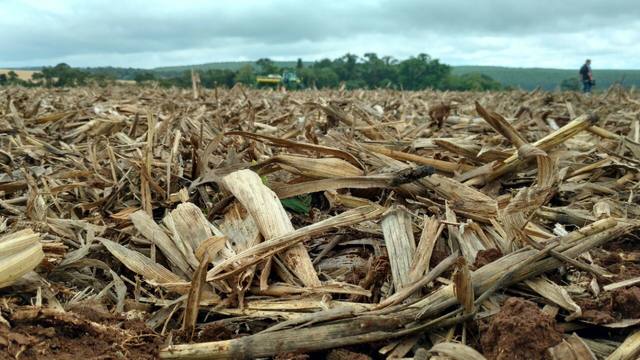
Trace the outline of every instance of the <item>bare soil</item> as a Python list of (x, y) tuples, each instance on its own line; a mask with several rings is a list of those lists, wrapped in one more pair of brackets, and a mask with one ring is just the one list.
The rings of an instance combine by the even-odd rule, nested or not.
[(596, 299), (578, 299), (577, 302), (583, 310), (582, 319), (597, 324), (606, 324), (611, 323), (625, 319), (636, 319), (640, 318), (640, 287), (631, 287), (629, 288), (622, 288), (603, 293)]
[(558, 328), (554, 319), (541, 311), (535, 303), (519, 298), (512, 297), (506, 300), (498, 314), (493, 317), (482, 333), (481, 340), (481, 345), (484, 355), (490, 360), (524, 360), (547, 359), (547, 349), (560, 343), (562, 339), (562, 334)]
[(495, 248), (485, 250), (481, 250), (477, 253), (475, 263), (472, 265), (477, 269), (486, 265), (502, 257), (503, 255), (500, 250)]
[(15, 359), (30, 360), (51, 359), (55, 360), (78, 359), (154, 359), (158, 358), (158, 350), (163, 341), (162, 337), (147, 329), (142, 321), (123, 320), (117, 317), (106, 319), (102, 318), (100, 323), (94, 322), (81, 315), (71, 312), (56, 312), (43, 311), (33, 308), (24, 308), (3, 316), (12, 326), (0, 325), (0, 359)]

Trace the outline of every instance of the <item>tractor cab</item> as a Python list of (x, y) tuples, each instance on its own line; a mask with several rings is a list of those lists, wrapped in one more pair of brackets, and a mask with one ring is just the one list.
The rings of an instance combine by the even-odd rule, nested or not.
[(256, 83), (258, 87), (277, 87), (282, 86), (288, 89), (299, 89), (301, 84), (300, 78), (298, 78), (296, 73), (292, 71), (284, 71), (282, 75), (271, 74), (264, 76), (258, 76), (256, 79)]
[(300, 81), (295, 72), (289, 71), (285, 71), (283, 74), (282, 79), (283, 83), (287, 84), (290, 83), (299, 83)]

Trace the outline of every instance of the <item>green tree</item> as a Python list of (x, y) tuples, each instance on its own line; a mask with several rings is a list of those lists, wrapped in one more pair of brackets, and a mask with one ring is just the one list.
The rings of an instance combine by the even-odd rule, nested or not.
[(363, 56), (367, 61), (361, 66), (363, 67), (362, 76), (368, 87), (371, 88), (385, 87), (397, 82), (397, 72), (394, 66), (391, 64), (392, 58), (388, 57), (379, 58), (376, 53), (367, 53)]
[(301, 70), (299, 75), (301, 76), (303, 85), (306, 87), (327, 88), (332, 88), (338, 86), (340, 82), (340, 78), (336, 73), (331, 67), (308, 67)]
[(409, 90), (421, 90), (429, 87), (437, 89), (443, 88), (446, 80), (449, 75), (451, 70), (450, 66), (441, 63), (436, 59), (432, 59), (429, 55), (422, 53), (416, 57), (412, 57), (399, 63), (398, 75), (399, 81), (403, 88)]
[(301, 58), (298, 58), (297, 61), (296, 65), (296, 69), (299, 71), (303, 69), (304, 67), (304, 66), (303, 62)]
[(235, 72), (227, 69), (211, 69), (201, 73), (201, 82), (204, 87), (212, 88), (221, 86), (224, 87), (233, 87), (234, 83)]
[(252, 66), (250, 65), (246, 65), (244, 66), (238, 70), (234, 77), (235, 82), (243, 83), (244, 84), (249, 85), (253, 85), (255, 82), (255, 77), (256, 77)]
[(340, 84), (340, 79), (338, 75), (335, 71), (329, 68), (323, 68), (317, 71), (316, 87), (320, 88), (329, 88), (336, 87)]
[(64, 87), (85, 85), (89, 77), (89, 73), (83, 71), (72, 67), (65, 63), (60, 63), (53, 67), (44, 67), (42, 70), (43, 76), (48, 86)]
[(14, 84), (18, 83), (19, 78), (18, 77), (17, 73), (14, 71), (12, 70), (7, 73), (8, 77), (8, 81), (10, 84)]
[(469, 73), (459, 76), (451, 75), (447, 77), (443, 87), (444, 89), (460, 91), (494, 91), (502, 89), (502, 84), (487, 75), (478, 73)]
[(355, 80), (359, 79), (361, 75), (359, 69), (358, 63), (359, 57), (354, 54), (348, 53), (343, 56), (333, 61), (332, 65), (334, 72), (338, 75), (340, 80), (344, 81)]
[(41, 73), (43, 72), (36, 72), (32, 74), (31, 78), (36, 84), (41, 85), (44, 80), (44, 75)]
[(278, 68), (272, 60), (268, 58), (262, 58), (256, 61), (256, 65), (260, 68), (260, 74), (265, 75), (280, 73)]
[(9, 84), (8, 83), (8, 78), (6, 74), (0, 74), (0, 86), (5, 85)]
[(328, 58), (324, 58), (319, 61), (317, 61), (313, 64), (313, 68), (332, 68), (334, 64), (332, 60)]
[(134, 80), (139, 84), (156, 80), (156, 75), (152, 72), (146, 71), (144, 72), (135, 73)]
[(115, 83), (117, 79), (115, 75), (107, 72), (99, 72), (101, 73), (97, 73), (89, 75), (88, 76), (88, 82), (97, 84), (97, 85), (101, 87), (105, 87), (111, 85)]

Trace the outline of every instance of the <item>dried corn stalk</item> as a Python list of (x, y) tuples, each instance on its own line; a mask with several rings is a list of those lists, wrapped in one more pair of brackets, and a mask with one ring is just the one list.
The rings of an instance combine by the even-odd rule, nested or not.
[(384, 235), (385, 243), (389, 256), (395, 291), (399, 291), (411, 282), (411, 278), (410, 273), (412, 260), (415, 254), (416, 246), (413, 234), (413, 228), (411, 216), (407, 210), (403, 207), (395, 207), (388, 211), (384, 216), (381, 223)]
[(40, 240), (39, 234), (34, 232), (30, 229), (25, 229), (2, 237), (0, 239), (0, 288), (8, 286), (40, 264), (44, 257), (44, 253)]
[[(266, 240), (285, 235), (295, 230), (292, 225), (287, 214), (275, 193), (265, 186), (257, 174), (249, 170), (241, 170), (225, 176), (222, 181), (225, 186), (249, 212)], [(301, 243), (286, 251), (281, 255), (289, 270), (298, 276), (305, 286), (315, 287), (321, 285), (307, 251)]]

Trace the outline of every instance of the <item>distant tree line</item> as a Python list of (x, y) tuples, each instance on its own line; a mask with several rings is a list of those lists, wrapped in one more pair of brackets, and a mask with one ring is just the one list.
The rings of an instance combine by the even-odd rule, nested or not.
[[(279, 67), (277, 63), (267, 58), (260, 59), (253, 64), (247, 64), (236, 70), (224, 69), (215, 69), (199, 70), (201, 82), (206, 87), (224, 86), (230, 87), (237, 83), (254, 86), (257, 75), (281, 74), (285, 71), (295, 71), (305, 88), (336, 88), (343, 85), (348, 89), (364, 89), (387, 88), (410, 90), (420, 90), (429, 88), (445, 90), (498, 90), (502, 88), (500, 83), (487, 76), (477, 73), (458, 76), (452, 74), (450, 66), (430, 57), (426, 54), (421, 54), (402, 61), (397, 60), (389, 56), (380, 57), (374, 53), (367, 53), (362, 57), (350, 53), (335, 59), (323, 59), (306, 66), (300, 58), (294, 67)], [(170, 77), (164, 72), (144, 71), (135, 75), (134, 80), (140, 83), (157, 83), (164, 86), (190, 87), (191, 83), (190, 71), (184, 71), (177, 74), (173, 72)]]
[(39, 72), (35, 72), (29, 80), (20, 79), (14, 71), (10, 71), (6, 74), (0, 74), (0, 85), (18, 85), (28, 87), (35, 87), (39, 86), (52, 87), (71, 87), (95, 84), (104, 86), (115, 83), (116, 77), (110, 74), (102, 73), (93, 73), (78, 68), (74, 68), (64, 62), (52, 67), (43, 67)]
[[(498, 90), (502, 88), (501, 84), (490, 77), (479, 73), (470, 73), (459, 75), (453, 75), (451, 66), (442, 63), (426, 54), (420, 54), (401, 61), (389, 56), (380, 57), (374, 53), (367, 53), (361, 57), (350, 53), (332, 60), (327, 58), (305, 65), (300, 58), (292, 67), (279, 67), (277, 63), (267, 58), (262, 58), (252, 64), (247, 64), (236, 70), (226, 69), (210, 69), (198, 70), (202, 85), (207, 88), (222, 87), (231, 87), (238, 83), (248, 86), (255, 86), (257, 75), (281, 74), (285, 71), (295, 71), (305, 88), (336, 88), (343, 86), (348, 89), (365, 89), (386, 88), (410, 90), (420, 90), (429, 88), (443, 90)], [(82, 69), (62, 63), (52, 67), (45, 67), (30, 80), (26, 81), (15, 78), (0, 79), (0, 84), (16, 84), (26, 86), (68, 87), (91, 84), (106, 85), (119, 80), (132, 80), (141, 85), (187, 88), (191, 86), (191, 77), (190, 70), (174, 71), (165, 71), (107, 67)]]

